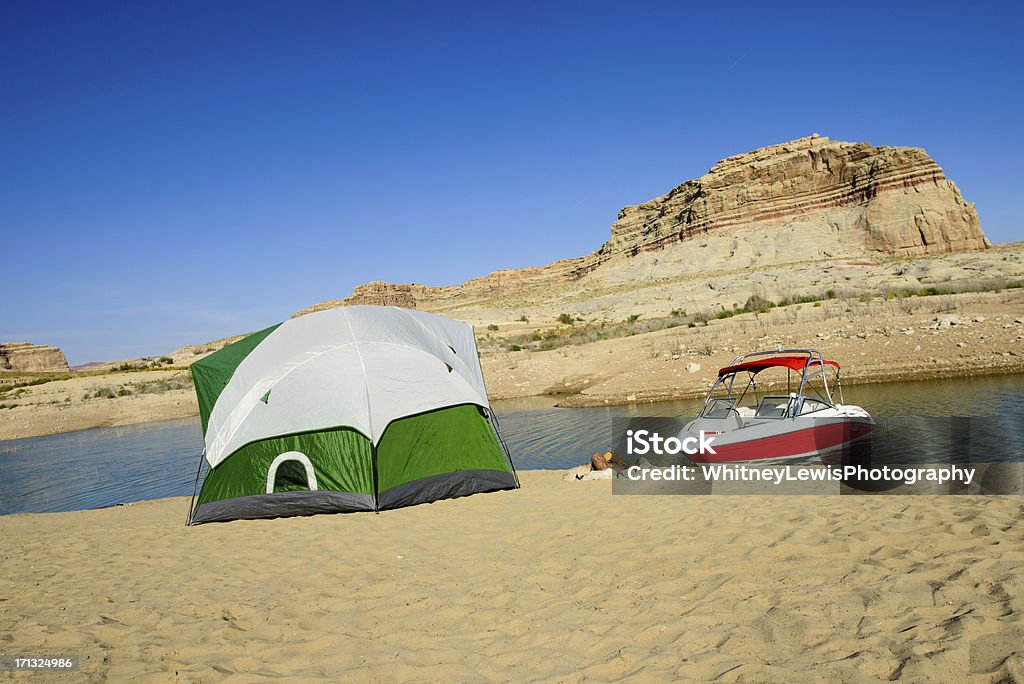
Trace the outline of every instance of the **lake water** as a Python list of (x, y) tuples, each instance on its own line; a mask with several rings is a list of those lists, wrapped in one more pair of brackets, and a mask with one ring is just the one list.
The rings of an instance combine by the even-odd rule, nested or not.
[[(191, 495), (203, 442), (198, 418), (142, 425), (98, 429), (64, 434), (0, 442), (0, 514), (88, 509), (149, 499)], [(959, 446), (950, 442), (950, 416), (971, 416), (972, 449), (981, 447), (996, 460), (1016, 460), (1024, 457), (1024, 376), (1018, 375), (845, 387), (845, 402), (862, 406), (905, 448), (899, 459), (903, 463), (945, 456)], [(494, 408), (517, 469), (566, 469), (587, 461), (594, 452), (609, 450), (614, 422), (617, 418), (645, 416), (693, 416), (702, 406), (698, 401), (575, 409), (555, 408), (548, 398), (494, 402)]]

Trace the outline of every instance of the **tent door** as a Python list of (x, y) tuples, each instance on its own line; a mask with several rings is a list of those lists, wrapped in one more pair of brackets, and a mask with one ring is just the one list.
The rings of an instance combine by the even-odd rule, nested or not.
[(271, 494), (278, 488), (284, 486), (292, 486), (301, 483), (304, 475), (305, 487), (310, 491), (317, 491), (317, 482), (313, 467), (307, 456), (298, 451), (289, 451), (281, 454), (275, 458), (268, 470), (266, 485), (266, 493)]

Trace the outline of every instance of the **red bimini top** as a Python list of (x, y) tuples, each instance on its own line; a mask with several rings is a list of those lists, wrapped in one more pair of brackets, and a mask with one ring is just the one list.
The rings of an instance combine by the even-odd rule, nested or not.
[[(720, 376), (746, 370), (755, 374), (770, 367), (783, 367), (802, 372), (807, 365), (813, 366), (821, 363), (816, 359), (809, 360), (807, 356), (779, 356), (775, 357), (760, 358), (721, 368), (717, 374)], [(824, 363), (839, 368), (839, 363), (825, 359)]]

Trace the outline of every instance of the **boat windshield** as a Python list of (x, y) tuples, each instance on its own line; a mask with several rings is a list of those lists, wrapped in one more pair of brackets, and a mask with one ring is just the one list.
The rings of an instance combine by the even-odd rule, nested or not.
[(705, 418), (720, 419), (728, 418), (730, 412), (734, 409), (736, 402), (736, 398), (727, 397), (723, 398), (714, 398), (704, 411), (703, 415)]
[(793, 403), (797, 400), (797, 395), (793, 394), (789, 395), (768, 395), (763, 397), (756, 410), (756, 417), (761, 418), (783, 418), (791, 415), (791, 410)]
[(799, 409), (799, 415), (804, 415), (829, 408), (831, 408), (831, 404), (812, 397), (805, 397), (801, 403)]

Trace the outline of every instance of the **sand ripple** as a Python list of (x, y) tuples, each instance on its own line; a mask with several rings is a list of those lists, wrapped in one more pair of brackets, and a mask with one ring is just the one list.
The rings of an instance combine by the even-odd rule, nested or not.
[(278, 677), (348, 681), (693, 679), (727, 681), (1019, 681), (1024, 679), (1024, 509), (1020, 497), (651, 497), (611, 496), (608, 482), (564, 483), (552, 472), (526, 472), (523, 489), (389, 512), (182, 527), (187, 503), (180, 498), (100, 511), (0, 517), (0, 653), (81, 654), (83, 671), (66, 679), (158, 681), (259, 681)]

